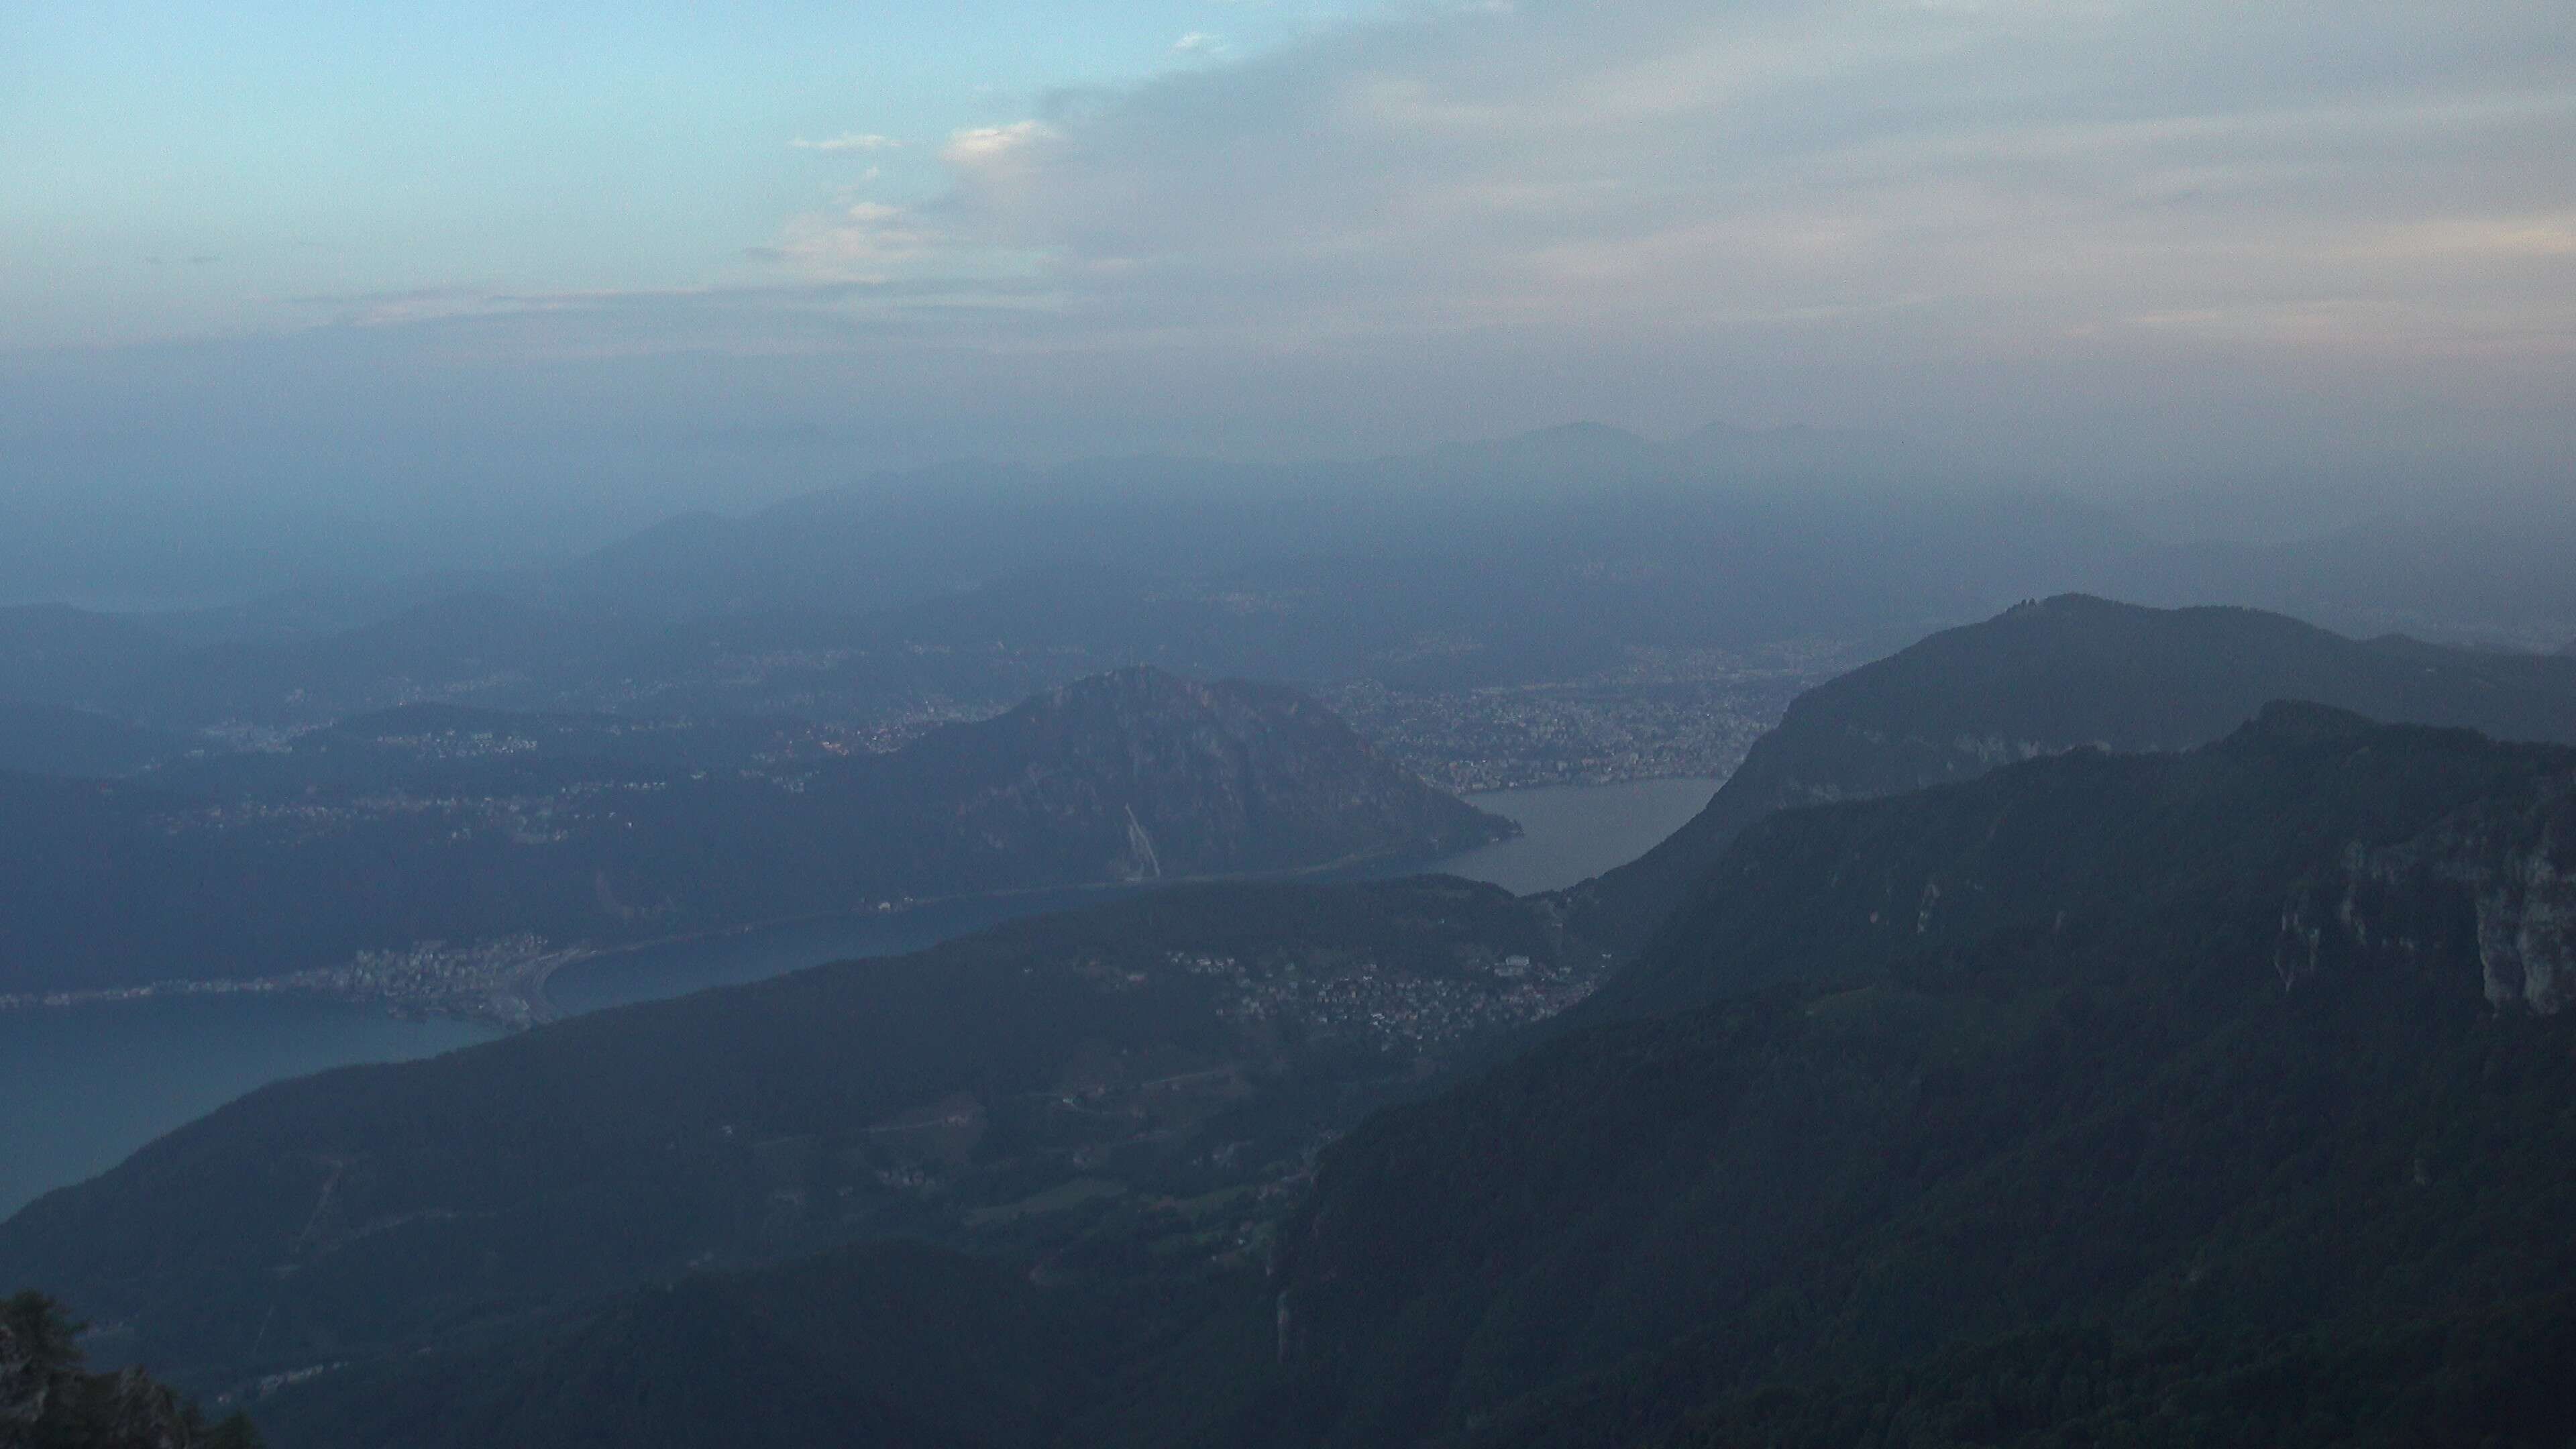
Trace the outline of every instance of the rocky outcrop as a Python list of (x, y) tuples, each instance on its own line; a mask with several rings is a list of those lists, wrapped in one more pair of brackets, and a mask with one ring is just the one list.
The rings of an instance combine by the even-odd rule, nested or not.
[(237, 1417), (210, 1428), (196, 1409), (172, 1390), (132, 1367), (108, 1375), (85, 1372), (75, 1342), (76, 1330), (57, 1305), (37, 1293), (21, 1293), (0, 1303), (0, 1446), (44, 1446), (48, 1449), (256, 1449), (259, 1440), (246, 1421)]
[(2478, 938), (2487, 998), (2499, 1006), (2517, 1001), (2542, 1015), (2554, 1014), (2576, 996), (2576, 877), (2544, 850), (2509, 860), (2477, 897)]
[(2440, 944), (2477, 960), (2484, 996), (2491, 1006), (2553, 1016), (2576, 1001), (2576, 778), (2547, 781), (2524, 806), (2483, 805), (2409, 841), (2373, 850), (2357, 844), (2347, 847), (2332, 891), (2303, 886), (2284, 907), (2273, 966), (2288, 990), (2342, 952), (2390, 953), (2419, 959)]

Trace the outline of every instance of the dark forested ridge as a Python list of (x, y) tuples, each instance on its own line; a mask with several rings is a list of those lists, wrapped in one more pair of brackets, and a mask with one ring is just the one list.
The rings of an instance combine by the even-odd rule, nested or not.
[[(2576, 661), (2350, 640), (2250, 610), (2155, 611), (2062, 597), (1946, 634), (1806, 695), (1693, 827), (1640, 865), (1566, 896), (1525, 901), (1465, 883), (1197, 887), (1012, 927), (930, 952), (588, 1019), (437, 1061), (331, 1074), (262, 1091), (0, 1225), (0, 1282), (42, 1284), (104, 1320), (96, 1351), (250, 1407), (285, 1445), (805, 1444), (830, 1431), (949, 1446), (2179, 1442), (2402, 1443), (2449, 1424), (2501, 1443), (2555, 1443), (2566, 1411), (2519, 1388), (2576, 1329), (2562, 1225), (2576, 1209), (2569, 864), (2576, 754), (2266, 699), (2301, 694), (2397, 718), (2564, 739), (2576, 721)], [(112, 943), (152, 926), (252, 960), (337, 930), (472, 938), (483, 918), (596, 939), (956, 888), (1278, 871), (1485, 839), (1494, 823), (1403, 775), (1300, 695), (1135, 670), (1075, 685), (881, 757), (841, 754), (784, 716), (521, 714), (417, 703), (303, 733), (282, 749), (180, 759), (117, 781), (8, 777), (25, 879), (189, 879), (235, 914), (190, 918), (142, 889), (56, 939)], [(1546, 1019), (1552, 1037), (1472, 1080), (1446, 1080)]]
[[(2562, 867), (2576, 816), (2576, 754), (2281, 706), (2224, 743), (2181, 756), (2064, 755), (1925, 794), (1787, 813), (1742, 837), (1647, 961), (1613, 982), (1617, 1011), (1662, 1013), (1574, 1033), (1437, 1102), (1384, 1113), (1328, 1158), (1310, 1204), (1282, 1234), (1289, 1352), (1309, 1369), (1318, 1436), (1333, 1442), (1637, 1443), (1706, 1410), (1705, 1442), (1825, 1442), (1868, 1425), (1924, 1443), (2079, 1442), (2094, 1411), (2154, 1442), (2197, 1442), (2197, 1415), (2216, 1415), (2243, 1442), (2336, 1443), (2375, 1406), (2440, 1404), (2512, 1357), (2509, 1304), (2576, 1282), (2576, 1256), (2558, 1226), (2576, 1206), (2566, 972), (2576, 961)], [(2564, 1300), (2529, 1307), (2534, 1325), (2564, 1334)], [(2541, 1443), (2576, 1428), (2576, 1404), (2551, 1412)], [(1941, 1384), (1937, 1366), (1970, 1362), (1986, 1377)]]
[(755, 1272), (704, 1274), (631, 1296), (605, 1312), (547, 1336), (324, 1376), (304, 1390), (268, 1401), (265, 1415), (280, 1443), (420, 1445), (449, 1449), (700, 1449), (788, 1449), (842, 1443), (994, 1449), (1061, 1444), (1227, 1443), (1277, 1379), (1269, 1369), (1272, 1309), (1258, 1274), (1159, 1267), (1131, 1281), (1036, 1282), (1016, 1266), (909, 1243), (859, 1245)]
[(2274, 699), (2313, 700), (2387, 722), (2469, 727), (2501, 739), (2576, 742), (2576, 660), (2432, 646), (2398, 636), (2359, 642), (2283, 616), (2242, 608), (2153, 609), (2070, 594), (2022, 605), (1986, 622), (1946, 631), (1801, 695), (1695, 820), (1645, 857), (1567, 893), (1572, 918), (1595, 938), (1640, 946), (1743, 829), (1777, 809), (1826, 801), (1884, 795), (1970, 778), (2008, 762), (2089, 744), (2117, 751), (2178, 750), (2216, 740)]
[(0, 919), (0, 994), (208, 978), (276, 977), (432, 941), (467, 944), (534, 933), (559, 943), (634, 940), (811, 913), (868, 909), (918, 898), (1062, 886), (1307, 870), (1378, 858), (1432, 858), (1500, 837), (1512, 829), (1396, 768), (1316, 702), (1277, 686), (1195, 682), (1140, 668), (1056, 688), (992, 720), (943, 728), (890, 755), (824, 753), (764, 720), (646, 721), (408, 707), (303, 735), (283, 751), (186, 760), (126, 781), (71, 781), (0, 775), (0, 865), (12, 883), (13, 909)]
[[(907, 1123), (878, 1104), (948, 1092), (864, 1025), (923, 1009), (843, 1006), (869, 968), (838, 968), (696, 1003), (594, 1019), (433, 1064), (273, 1088), (0, 1228), (0, 1274), (69, 1284), (199, 1374), (345, 1362), (262, 1403), (282, 1443), (539, 1444), (600, 1424), (655, 1438), (641, 1403), (703, 1425), (735, 1382), (759, 1386), (731, 1443), (786, 1446), (830, 1415), (922, 1442), (988, 1445), (2562, 1443), (2576, 1407), (2532, 1378), (2574, 1337), (2576, 1143), (2568, 843), (2576, 834), (2576, 753), (2284, 704), (2215, 746), (2156, 755), (2057, 754), (1929, 792), (1785, 812), (1737, 840), (1672, 929), (1564, 1033), (1432, 1098), (1382, 1109), (1269, 1199), (1286, 1215), (1212, 1233), (1189, 1183), (1066, 1209), (1091, 1188), (1058, 1172), (1035, 1200), (980, 1189), (971, 1260), (874, 1247), (546, 1314), (509, 1296), (531, 1271), (601, 1290), (731, 1231), (729, 1257), (792, 1253), (835, 1179), (852, 1123)], [(1434, 883), (1270, 892), (1285, 918), (1217, 890), (1086, 917), (1098, 943), (1245, 933), (1198, 959), (1319, 930), (1358, 900), (1389, 925), (1444, 899), (1432, 943), (1517, 928), (1539, 953), (1557, 929), (1544, 905)], [(1128, 1041), (1110, 1015), (1159, 1011), (1191, 971), (1103, 994), (1104, 977), (1040, 970), (1011, 989), (1044, 1037)], [(991, 1003), (1048, 922), (937, 957), (940, 992)], [(1032, 1038), (993, 1042), (990, 1071), (1030, 1055)], [(1169, 938), (1149, 915), (1214, 907)], [(832, 1057), (884, 1062), (859, 1078), (815, 1066)], [(428, 1341), (436, 1352), (382, 1357), (356, 1347)], [(678, 1228), (638, 1230), (635, 1201)]]
[(1565, 940), (1548, 913), (1493, 887), (1434, 877), (1376, 886), (1182, 886), (1097, 910), (1024, 921), (911, 957), (824, 967), (777, 980), (583, 1018), (428, 1062), (340, 1071), (269, 1087), (155, 1143), (97, 1181), (49, 1195), (0, 1226), (0, 1281), (42, 1284), (117, 1327), (120, 1348), (210, 1391), (253, 1377), (483, 1335), (696, 1266), (754, 1263), (855, 1239), (910, 1235), (1041, 1257), (1071, 1279), (1136, 1255), (1255, 1256), (1317, 1142), (1467, 1047), (1559, 1009), (1590, 984), (1602, 960)]

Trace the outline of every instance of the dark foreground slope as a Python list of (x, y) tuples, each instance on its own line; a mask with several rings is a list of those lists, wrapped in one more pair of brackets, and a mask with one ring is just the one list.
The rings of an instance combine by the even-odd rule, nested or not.
[[(1313, 1422), (1335, 1443), (1411, 1442), (1447, 1432), (1490, 1443), (1637, 1443), (1703, 1409), (1720, 1415), (1709, 1442), (1834, 1442), (1833, 1426), (1913, 1422), (1891, 1398), (2010, 1413), (1905, 1442), (2055, 1442), (2096, 1406), (2166, 1443), (2189, 1438), (2184, 1422), (2153, 1422), (2168, 1397), (2223, 1406), (2227, 1374), (2275, 1361), (2230, 1442), (2342, 1442), (2370, 1406), (2438, 1391), (2453, 1338), (2521, 1363), (2509, 1320), (2564, 1340), (2575, 1286), (2576, 1044), (2567, 1017), (2576, 755), (2281, 706), (2224, 743), (2183, 757), (2061, 756), (1945, 791), (1778, 815), (1737, 842), (1696, 906), (1613, 989), (1665, 1014), (1573, 1034), (1439, 1102), (1385, 1113), (1332, 1154), (1308, 1210), (1283, 1233), (1287, 1352), (1309, 1371)], [(2101, 1397), (2005, 1402), (2044, 1370)], [(1972, 1384), (1942, 1383), (1931, 1364), (1984, 1365)], [(2554, 1431), (2576, 1430), (2576, 1403), (2558, 1403)], [(1802, 1384), (1789, 1401), (1737, 1397)]]
[[(1008, 1251), (990, 1266), (870, 1251), (638, 1296), (548, 1336), (325, 1375), (269, 1402), (271, 1423), (294, 1444), (537, 1445), (661, 1402), (691, 1425), (737, 1381), (760, 1386), (739, 1446), (787, 1446), (812, 1413), (903, 1415), (919, 1442), (991, 1445), (2562, 1444), (2576, 1425), (2557, 1367), (2576, 1338), (2576, 1028), (2568, 857), (2576, 842), (2576, 754), (2284, 705), (2222, 743), (2183, 755), (2051, 757), (1951, 788), (1778, 815), (1735, 846), (1702, 903), (1636, 971), (1673, 1010), (1572, 1032), (1435, 1099), (1383, 1111), (1326, 1153), (1265, 1274), (1213, 1250), (1145, 1252), (1068, 1282)], [(924, 1354), (898, 1392), (886, 1366), (911, 1343)], [(920, 1319), (925, 1300), (953, 1305), (966, 1324)], [(944, 1355), (957, 1342), (995, 1347), (971, 1364)]]
[(2576, 660), (2452, 649), (2395, 637), (2359, 642), (2277, 614), (2237, 608), (2151, 609), (2069, 594), (2019, 606), (1989, 621), (1944, 632), (1800, 696), (1696, 819), (1647, 856), (1567, 893), (1573, 920), (1595, 939), (1640, 946), (1745, 827), (1777, 809), (1836, 800), (1880, 796), (1972, 778), (2005, 763), (2091, 744), (2123, 752), (2182, 750), (2218, 739), (2276, 698), (2312, 700), (2384, 721), (2474, 728), (2500, 739), (2576, 742)]
[[(347, 964), (359, 953), (521, 936), (607, 944), (923, 897), (1322, 868), (1373, 857), (1432, 858), (1496, 838), (1513, 828), (1400, 771), (1312, 699), (1269, 685), (1197, 682), (1138, 668), (1054, 689), (993, 720), (944, 728), (895, 753), (752, 767), (673, 763), (637, 740), (654, 729), (629, 722), (403, 710), (312, 735), (281, 757), (193, 763), (131, 782), (75, 782), (0, 775), (0, 876), (11, 883), (12, 909), (0, 915), (0, 993), (130, 985), (176, 978), (268, 977)], [(757, 730), (697, 729), (709, 751), (739, 753)]]
[(0, 1283), (40, 1284), (118, 1328), (112, 1345), (201, 1389), (535, 1324), (580, 1303), (699, 1267), (754, 1263), (854, 1240), (906, 1235), (1063, 1259), (1056, 1271), (1080, 1277), (1087, 1228), (1161, 1199), (1196, 1203), (1173, 1228), (1204, 1253), (1255, 1251), (1318, 1136), (1402, 1091), (1457, 1048), (1560, 1008), (1586, 987), (1599, 957), (1575, 954), (1542, 911), (1496, 888), (1437, 878), (1375, 886), (1184, 886), (1093, 911), (1024, 921), (910, 957), (826, 967), (746, 987), (595, 1015), (426, 1062), (338, 1071), (265, 1088), (151, 1145), (99, 1180), (48, 1195), (0, 1226)]
[(1271, 1370), (1271, 1309), (1258, 1271), (1158, 1270), (1130, 1282), (1037, 1283), (1015, 1265), (912, 1244), (861, 1245), (749, 1273), (704, 1274), (637, 1294), (558, 1332), (334, 1372), (261, 1402), (261, 1420), (280, 1446), (358, 1444), (446, 1449), (704, 1449), (797, 1449), (842, 1444), (931, 1449), (1229, 1442), (1280, 1380)]
[(0, 1301), (0, 1444), (15, 1449), (256, 1449), (261, 1440), (245, 1418), (235, 1414), (219, 1424), (209, 1424), (202, 1413), (171, 1390), (139, 1373), (91, 1373), (78, 1346), (79, 1326), (54, 1302), (35, 1292), (20, 1292)]

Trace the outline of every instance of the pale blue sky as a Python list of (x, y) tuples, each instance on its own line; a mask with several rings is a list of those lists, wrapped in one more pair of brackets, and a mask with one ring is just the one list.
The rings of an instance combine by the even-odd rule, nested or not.
[[(1135, 0), (1075, 5), (1007, 0), (928, 5), (862, 0), (768, 0), (748, 4), (610, 3), (187, 3), (87, 0), (0, 8), (0, 348), (114, 342), (292, 325), (298, 298), (433, 288), (563, 291), (694, 286), (744, 278), (747, 249), (774, 243), (782, 220), (847, 194), (897, 203), (919, 200), (942, 182), (936, 151), (954, 131), (1026, 120), (1056, 88), (1118, 86), (1162, 71), (1240, 58), (1312, 29), (1335, 13), (1333, 0)], [(899, 143), (876, 151), (795, 148), (853, 135)]]

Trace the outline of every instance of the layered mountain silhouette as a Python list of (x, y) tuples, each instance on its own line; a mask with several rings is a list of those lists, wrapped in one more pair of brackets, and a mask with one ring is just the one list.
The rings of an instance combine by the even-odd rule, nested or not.
[(52, 776), (85, 777), (126, 775), (177, 756), (190, 747), (183, 738), (137, 726), (104, 714), (62, 706), (0, 701), (0, 770)]
[[(1636, 920), (1591, 894), (1523, 899), (1454, 881), (1197, 887), (1018, 925), (929, 952), (583, 1019), (440, 1060), (273, 1086), (0, 1224), (0, 1279), (46, 1283), (195, 1391), (307, 1374), (256, 1407), (279, 1444), (529, 1445), (576, 1442), (799, 1444), (836, 1422), (902, 1442), (998, 1446), (2564, 1442), (2576, 1421), (2552, 1367), (2576, 1342), (2576, 1124), (2576, 748), (2368, 718), (2299, 692), (2527, 736), (2564, 735), (2567, 662), (2344, 639), (2270, 616), (2053, 599), (1944, 636), (1809, 695), (1737, 779), (1770, 792), (1691, 865), (1641, 948), (1569, 1012), (1477, 1015), (1435, 1049), (1422, 1024), (1601, 958), (1582, 920)], [(941, 748), (946, 776), (987, 783), (977, 837), (1075, 820), (1084, 861), (1142, 862), (1120, 825), (1169, 808), (1133, 781), (1243, 779), (1207, 763), (1310, 728), (1299, 711), (1126, 676), (1046, 697)], [(1260, 819), (1250, 786), (1191, 795), (1196, 819)], [(1291, 772), (1298, 801), (1335, 798), (1327, 772)]]
[(1290, 690), (1135, 669), (1054, 689), (992, 720), (941, 728), (897, 752), (746, 767), (764, 734), (759, 721), (692, 725), (405, 710), (302, 736), (286, 753), (193, 762), (128, 781), (71, 781), (0, 775), (0, 860), (21, 892), (0, 926), (0, 992), (124, 985), (176, 978), (274, 976), (422, 941), (471, 942), (532, 931), (558, 941), (613, 942), (931, 897), (1335, 868), (1378, 859), (1430, 859), (1510, 834), (1511, 823), (1469, 807), (1394, 766), (1316, 702)]
[(2149, 609), (2079, 594), (2020, 605), (1991, 620), (1941, 633), (1801, 695), (1696, 818), (1646, 856), (1567, 893), (1570, 917), (1595, 939), (1642, 945), (1742, 831), (1776, 809), (1885, 795), (1974, 777), (2003, 764), (2089, 745), (2117, 751), (2171, 751), (2213, 741), (2250, 719), (2268, 700), (2302, 699), (2349, 709), (2378, 720), (2471, 727), (2504, 739), (2576, 742), (2576, 663), (2563, 659), (2439, 647), (2399, 637), (2358, 642), (2280, 615), (2237, 608)]
[[(1526, 981), (1576, 962), (1550, 914), (1495, 887), (1439, 878), (1360, 885), (1223, 884), (1176, 888), (1090, 911), (1026, 920), (910, 957), (842, 963), (756, 984), (587, 1016), (430, 1061), (343, 1070), (267, 1087), (153, 1144), (101, 1179), (49, 1195), (0, 1225), (0, 1281), (41, 1282), (92, 1317), (121, 1324), (129, 1350), (208, 1391), (331, 1358), (366, 1360), (562, 1320), (591, 1302), (703, 1266), (753, 1264), (873, 1237), (1022, 1242), (1014, 1203), (1118, 1183), (1098, 1205), (1134, 1219), (1143, 1202), (1213, 1197), (1211, 1212), (1300, 1173), (1305, 1152), (1373, 1104), (1421, 1088), (1426, 1059), (1524, 1021)], [(1381, 1028), (1445, 1012), (1449, 1031)]]
[[(674, 1429), (781, 1447), (833, 1413), (900, 1427), (919, 1442), (997, 1445), (1810, 1444), (2558, 1442), (2576, 1423), (2546, 1368), (2576, 1337), (2576, 1254), (2562, 1228), (2576, 1201), (2568, 840), (2576, 838), (2576, 753), (2282, 704), (2213, 746), (2147, 755), (2065, 752), (1945, 788), (1778, 813), (1740, 838), (1655, 950), (1612, 983), (1622, 1008), (1422, 1102), (1385, 1108), (1331, 1149), (1280, 1227), (1271, 1267), (1109, 1249), (1153, 1216), (1092, 1218), (1082, 1272), (1035, 1271), (881, 1245), (629, 1296), (551, 1327), (359, 1362), (271, 1402), (280, 1442), (535, 1445), (612, 1423), (664, 1444), (633, 1406), (669, 1404)], [(220, 1333), (250, 1351), (254, 1316), (305, 1333), (362, 1301), (417, 1330), (479, 1302), (462, 1282), (355, 1296), (363, 1275), (421, 1271), (429, 1241), (472, 1255), (502, 1242), (467, 1204), (560, 1201), (566, 1214), (638, 1198), (673, 1148), (799, 1077), (753, 1069), (695, 1113), (649, 1112), (620, 1170), (601, 1126), (637, 1106), (621, 1088), (543, 1093), (566, 1140), (599, 1140), (577, 1171), (483, 1180), (457, 1151), (437, 1221), (387, 1211), (441, 1125), (394, 1158), (380, 1140), (428, 1073), (489, 1076), (496, 1099), (534, 1084), (459, 1064), (350, 1075), (268, 1092), (0, 1230), (8, 1272), (55, 1271), (170, 1335)], [(775, 1044), (832, 1030), (813, 1009), (826, 973), (757, 989), (736, 1059), (793, 1065)], [(179, 1186), (232, 1182), (245, 1214), (193, 1227), (155, 1262)], [(572, 1063), (643, 1023), (610, 1018), (487, 1050)], [(669, 1197), (674, 1254), (727, 1217)], [(296, 1236), (332, 1177), (358, 1198), (322, 1218), (328, 1245)], [(759, 1393), (727, 1414), (720, 1389), (739, 1379)]]
[[(1714, 1413), (1704, 1442), (1822, 1442), (1894, 1423), (1900, 1394), (1946, 1405), (1915, 1442), (2038, 1442), (2046, 1433), (2320, 1443), (2487, 1431), (2564, 1433), (2576, 1408), (2511, 1392), (2480, 1403), (2490, 1369), (2528, 1360), (2497, 1339), (2512, 1321), (2564, 1343), (2576, 1255), (2547, 1224), (2576, 1204), (2563, 1105), (2575, 1083), (2564, 972), (2576, 962), (2564, 868), (2576, 817), (2576, 751), (2369, 724), (2316, 706), (2282, 706), (2217, 745), (2175, 756), (2070, 755), (2012, 766), (1968, 785), (1779, 814), (1742, 834), (1648, 958), (1611, 984), (1627, 1021), (1572, 1034), (1432, 1104), (1385, 1113), (1335, 1152), (1284, 1245), (1283, 1353), (1310, 1370), (1325, 1442), (1690, 1443), (1689, 1414)], [(1979, 1361), (1995, 1382), (1936, 1384), (1906, 1365)], [(2455, 1334), (2485, 1346), (2456, 1363), (2429, 1346)]]

